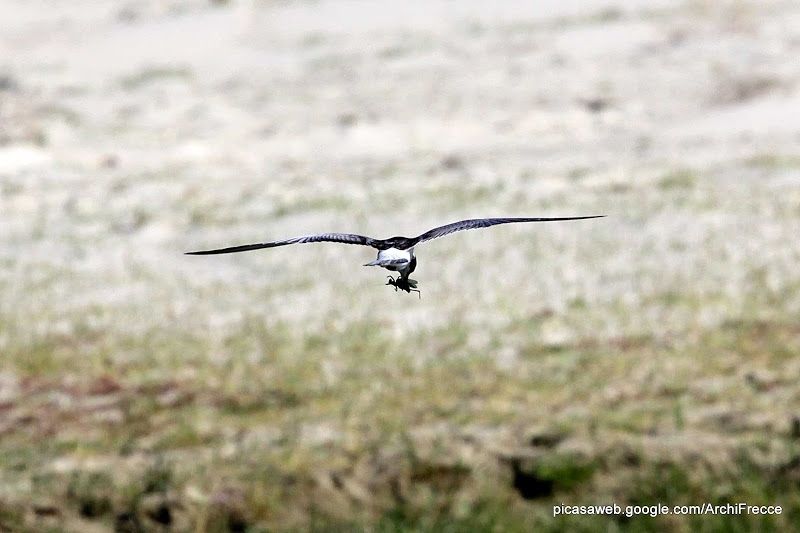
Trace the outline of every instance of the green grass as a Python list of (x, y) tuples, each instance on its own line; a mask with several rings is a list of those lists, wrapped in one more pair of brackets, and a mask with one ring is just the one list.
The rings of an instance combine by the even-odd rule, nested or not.
[[(744, 452), (737, 457), (726, 472), (712, 476), (676, 463), (646, 462), (636, 465), (609, 465), (600, 460), (590, 464), (570, 462), (568, 458), (559, 459), (556, 466), (538, 468), (542, 479), (570, 480), (567, 485), (560, 481), (553, 495), (522, 502), (510, 489), (478, 492), (467, 502), (446, 493), (459, 485), (441, 481), (441, 471), (411, 477), (411, 487), (389, 505), (376, 509), (350, 505), (352, 516), (344, 516), (341, 508), (334, 509), (322, 498), (312, 497), (319, 488), (300, 474), (253, 461), (250, 472), (225, 470), (230, 475), (216, 480), (221, 486), (210, 499), (181, 498), (181, 489), (200, 473), (179, 474), (171, 464), (155, 465), (124, 481), (102, 474), (74, 474), (67, 479), (61, 502), (63, 514), (112, 528), (127, 520), (136, 520), (148, 531), (158, 531), (157, 522), (167, 516), (173, 525), (208, 531), (419, 531), (608, 531), (642, 532), (659, 531), (789, 531), (800, 521), (800, 501), (791, 475), (757, 466)], [(781, 505), (781, 515), (726, 514), (678, 515), (670, 513), (675, 505), (736, 505), (741, 502), (751, 505)], [(594, 492), (593, 478), (608, 476), (610, 467), (626, 471), (629, 483), (613, 496)], [(553, 515), (555, 506), (616, 504), (620, 506), (620, 515)], [(287, 508), (293, 499), (303, 503), (300, 516), (270, 525), (264, 520), (290, 514)], [(632, 506), (652, 506), (658, 504), (668, 505), (670, 514), (632, 514)], [(7, 506), (0, 518), (12, 527), (21, 522), (21, 507)], [(56, 480), (36, 480), (36, 488), (48, 490)], [(456, 469), (463, 482), (470, 472)], [(225, 461), (218, 466), (227, 469), (234, 465)], [(243, 456), (235, 459), (248, 462)]]
[[(456, 322), (396, 346), (377, 323), (354, 323), (336, 335), (294, 333), (283, 325), (248, 319), (218, 342), (199, 332), (168, 335), (154, 330), (137, 337), (76, 327), (72, 338), (52, 337), (16, 348), (4, 365), (25, 376), (22, 394), (6, 408), (18, 420), (4, 436), (0, 474), (6, 487), (28, 487), (0, 497), (0, 518), (7, 529), (23, 531), (36, 494), (58, 507), (63, 531), (76, 531), (87, 521), (109, 530), (133, 519), (148, 531), (167, 518), (193, 531), (495, 531), (563, 530), (594, 531), (774, 531), (787, 530), (800, 519), (800, 499), (793, 490), (799, 447), (782, 427), (754, 434), (745, 420), (723, 431), (698, 417), (706, 406), (750, 404), (754, 410), (775, 409), (759, 395), (794, 386), (789, 380), (754, 388), (741, 376), (723, 369), (746, 361), (776, 371), (789, 361), (798, 343), (797, 328), (785, 322), (732, 321), (715, 330), (688, 332), (689, 345), (671, 346), (650, 336), (608, 343), (577, 343), (557, 347), (528, 345), (514, 374), (497, 369), (491, 357), (471, 348), (464, 325)], [(617, 503), (628, 505), (721, 503), (782, 504), (786, 511), (780, 516), (552, 517), (553, 504)], [(471, 428), (526, 427), (545, 422), (551, 429), (527, 441), (512, 439), (505, 451), (484, 438), (467, 437)], [(656, 359), (673, 362), (669, 372), (642, 373), (643, 365)], [(726, 387), (698, 395), (697, 387), (712, 376), (726, 381)], [(339, 370), (327, 376), (322, 362), (339, 356)], [(58, 408), (53, 395), (70, 397), (71, 408)], [(119, 362), (113, 354), (133, 351), (142, 356)], [(717, 443), (705, 451), (689, 434)], [(602, 391), (611, 383), (621, 388), (622, 398)], [(189, 363), (194, 371), (181, 379), (178, 370)], [(69, 386), (48, 376), (72, 376)], [(175, 370), (154, 376), (152, 366)], [(92, 408), (98, 396), (114, 400)], [(53, 470), (53, 461), (71, 465)], [(38, 353), (33, 363), (23, 355)], [(44, 525), (50, 515), (33, 521)]]
[(665, 191), (679, 189), (687, 189), (693, 187), (698, 180), (699, 179), (695, 172), (687, 169), (681, 169), (669, 172), (664, 175), (658, 180), (657, 185), (661, 190)]
[(772, 171), (783, 170), (793, 170), (800, 167), (800, 157), (794, 155), (767, 153), (755, 155), (745, 160), (744, 164), (750, 167)]

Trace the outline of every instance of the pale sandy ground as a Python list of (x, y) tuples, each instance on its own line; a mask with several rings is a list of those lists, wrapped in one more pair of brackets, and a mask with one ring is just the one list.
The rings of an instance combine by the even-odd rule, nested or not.
[[(778, 293), (796, 284), (798, 204), (796, 159), (800, 117), (796, 53), (800, 44), (800, 11), (793, 2), (509, 2), (491, 8), (482, 2), (255, 2), (213, 7), (201, 2), (4, 3), (0, 24), (3, 88), (1, 121), (3, 315), (39, 316), (34, 328), (70, 327), (59, 320), (68, 310), (120, 304), (119, 314), (107, 314), (116, 327), (139, 327), (171, 313), (218, 328), (246, 312), (311, 328), (328, 318), (375, 316), (403, 333), (463, 312), (479, 329), (545, 308), (554, 309), (554, 340), (717, 322), (740, 314), (749, 274), (758, 269)], [(377, 236), (414, 233), (462, 217), (508, 215), (575, 215), (609, 214), (609, 220), (467, 233), (421, 248), (418, 275), (425, 297), (416, 302), (381, 287), (382, 272), (360, 268), (372, 251), (334, 246), (307, 247), (220, 258), (186, 258), (181, 251), (329, 230), (364, 232)], [(688, 311), (646, 303), (675, 289), (717, 294), (720, 305)], [(655, 185), (667, 174), (686, 169), (694, 175), (683, 193)], [(569, 321), (564, 304), (577, 298), (585, 301), (595, 319)], [(38, 291), (39, 278), (50, 276), (54, 282)]]
[[(369, 317), (399, 339), (458, 320), (473, 327), (468, 344), (488, 349), (501, 365), (513, 368), (521, 347), (645, 335), (678, 339), (688, 328), (712, 328), (736, 318), (796, 319), (800, 305), (800, 67), (800, 4), (792, 1), (603, 1), (531, 2), (330, 0), (269, 2), (131, 1), (70, 2), (6, 0), (0, 6), (0, 266), (0, 349), (80, 327), (125, 332), (164, 328), (209, 330), (221, 338), (251, 317), (298, 331), (333, 334)], [(309, 245), (220, 257), (186, 257), (181, 252), (326, 231), (360, 232), (380, 237), (415, 234), (455, 219), (485, 216), (560, 216), (606, 214), (605, 220), (497, 228), (452, 236), (418, 248), (421, 299), (384, 288), (385, 272), (359, 266), (375, 257), (371, 250), (337, 245)], [(536, 330), (520, 331), (511, 325), (545, 315)]]

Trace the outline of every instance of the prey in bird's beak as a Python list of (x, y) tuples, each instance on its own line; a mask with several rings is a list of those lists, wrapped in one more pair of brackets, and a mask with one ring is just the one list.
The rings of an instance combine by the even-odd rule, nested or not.
[(388, 276), (388, 280), (386, 284), (395, 287), (395, 292), (399, 289), (404, 291), (408, 293), (412, 292), (417, 292), (421, 299), (421, 292), (417, 288), (417, 281), (412, 279), (405, 278), (405, 279), (400, 276), (396, 278), (392, 278), (391, 276)]

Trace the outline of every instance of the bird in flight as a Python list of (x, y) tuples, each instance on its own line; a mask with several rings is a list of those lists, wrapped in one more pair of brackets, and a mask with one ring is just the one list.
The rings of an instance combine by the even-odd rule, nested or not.
[(369, 246), (378, 250), (377, 259), (363, 266), (379, 266), (398, 274), (396, 278), (388, 275), (389, 281), (385, 284), (409, 293), (413, 291), (419, 293), (416, 280), (407, 277), (416, 270), (417, 260), (413, 250), (417, 244), (460, 231), (511, 223), (579, 220), (605, 217), (605, 215), (588, 216), (551, 218), (487, 218), (463, 220), (431, 229), (415, 237), (407, 237), (397, 236), (386, 239), (378, 239), (356, 234), (334, 233), (322, 233), (266, 242), (242, 245), (218, 249), (189, 252), (185, 255), (208, 255), (234, 253), (301, 243), (328, 242)]

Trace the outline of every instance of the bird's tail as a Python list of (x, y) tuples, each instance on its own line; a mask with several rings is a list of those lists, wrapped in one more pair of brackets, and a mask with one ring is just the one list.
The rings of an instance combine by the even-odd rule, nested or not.
[(377, 259), (369, 263), (362, 265), (365, 266), (381, 266), (381, 267), (397, 265), (402, 265), (408, 263), (408, 260), (404, 259)]

